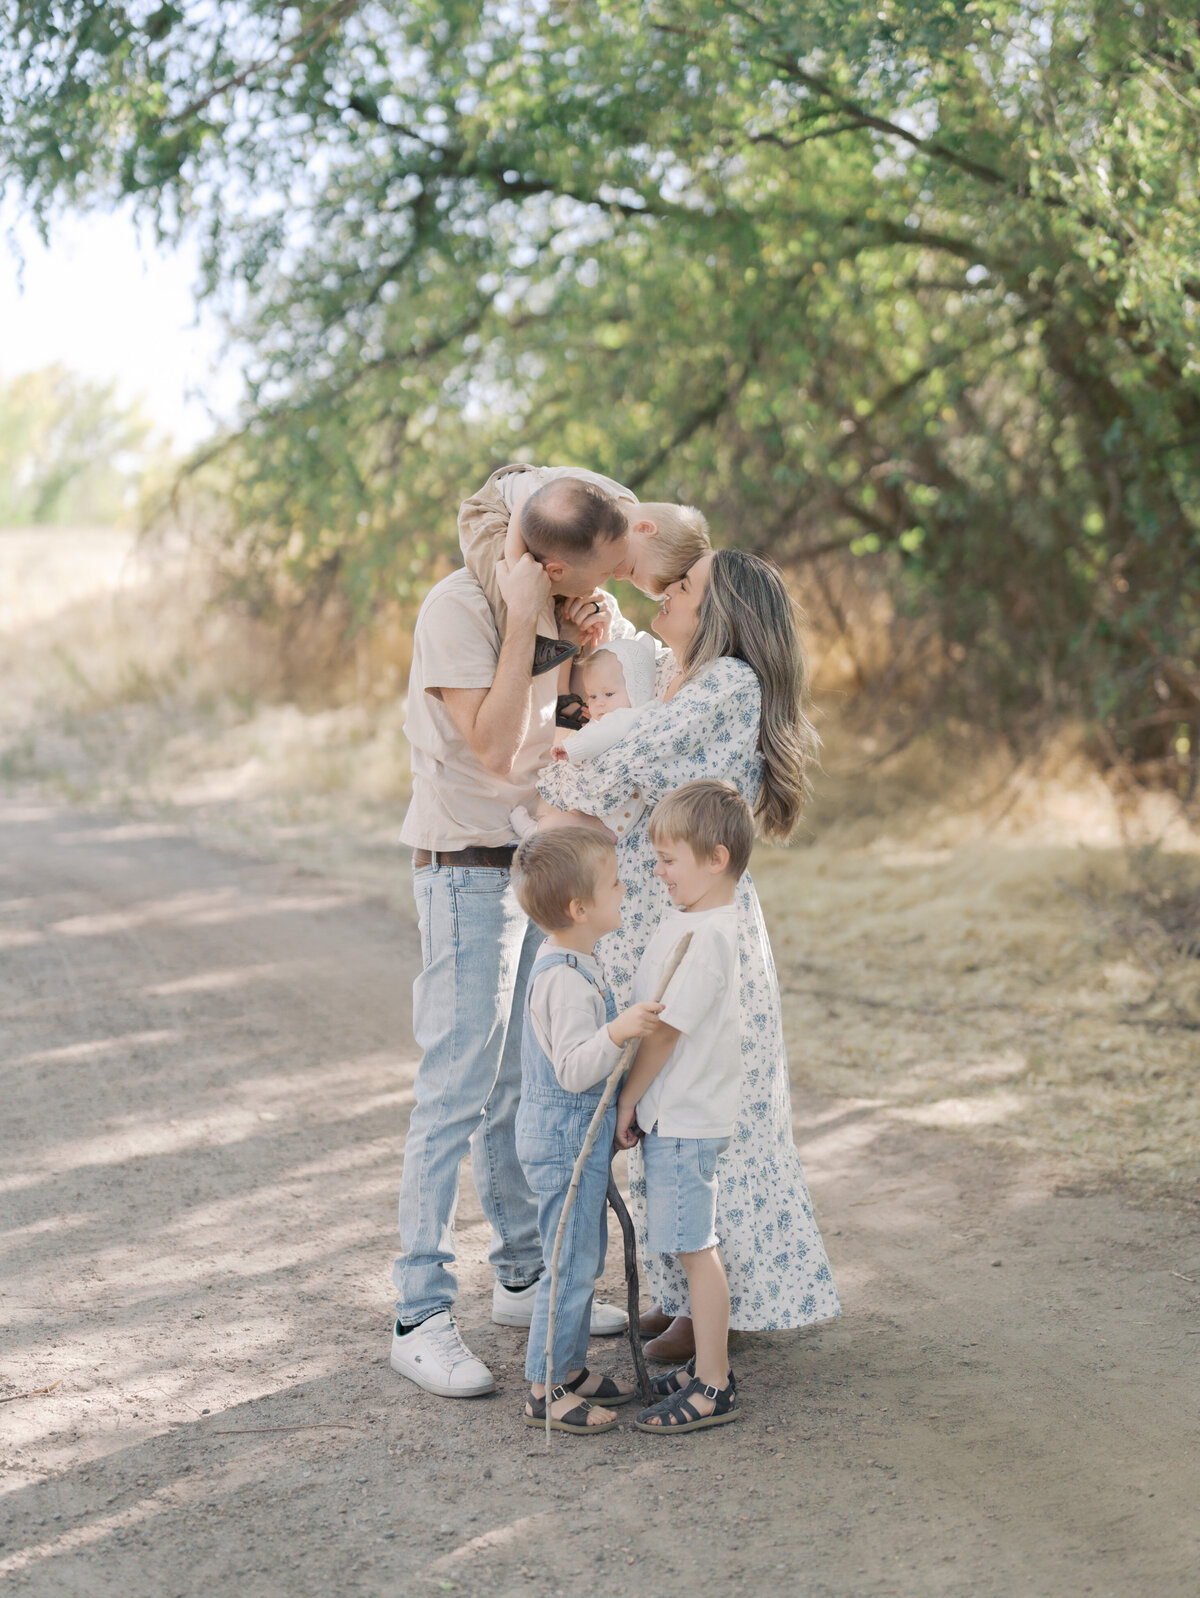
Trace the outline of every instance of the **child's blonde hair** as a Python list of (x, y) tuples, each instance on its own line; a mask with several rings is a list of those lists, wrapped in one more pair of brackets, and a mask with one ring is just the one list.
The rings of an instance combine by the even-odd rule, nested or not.
[(755, 837), (754, 820), (749, 806), (732, 782), (701, 778), (668, 793), (654, 808), (649, 824), (649, 836), (653, 844), (671, 842), (687, 844), (699, 862), (711, 861), (718, 846), (724, 845), (729, 855), (727, 874), (738, 880), (749, 863)]
[(635, 523), (641, 519), (653, 521), (657, 529), (657, 536), (647, 541), (646, 554), (650, 582), (659, 594), (670, 584), (680, 580), (697, 560), (711, 549), (707, 519), (696, 507), (663, 502), (647, 502), (629, 510), (630, 523)]
[(606, 862), (615, 864), (615, 845), (599, 831), (583, 827), (556, 828), (531, 834), (518, 847), (512, 868), (512, 885), (521, 908), (539, 928), (547, 933), (564, 929), (571, 924), (569, 910), (572, 900), (590, 902), (594, 896), (600, 872)]

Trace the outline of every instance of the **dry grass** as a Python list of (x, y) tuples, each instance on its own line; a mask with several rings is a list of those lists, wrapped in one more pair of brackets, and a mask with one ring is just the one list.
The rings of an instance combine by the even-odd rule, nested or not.
[(1200, 1174), (1200, 959), (1196, 958), (1200, 892), (1200, 840), (1170, 796), (1148, 794), (1120, 806), (1068, 738), (1041, 755), (1038, 771), (1012, 770), (965, 732), (913, 745), (894, 761), (871, 767), (861, 740), (834, 737), (807, 847), (784, 854), (762, 850), (754, 868), (778, 959), (795, 1077), (825, 1092), (892, 1105), (901, 1117), (1012, 1145), (1054, 1161), (1064, 1177), (1118, 1180), (1138, 1188), (1187, 1196)]
[[(0, 611), (0, 779), (69, 799), (179, 818), (212, 841), (273, 852), (319, 868), (334, 862), (371, 877), (395, 861), (394, 838), (409, 782), (401, 698), (376, 659), (336, 657), (340, 677), (330, 693), (332, 642), (319, 628), (282, 634), (210, 603), (207, 576), (184, 551), (139, 548), (129, 535), (103, 530), (0, 531), (0, 588), (9, 598)], [(355, 692), (360, 674), (376, 685), (373, 694)], [(393, 681), (406, 662), (392, 649)]]
[[(805, 840), (788, 852), (761, 850), (754, 866), (779, 964), (795, 1081), (843, 1098), (889, 1104), (898, 1116), (988, 1142), (1003, 1141), (1054, 1163), (1065, 1180), (1113, 1180), (1162, 1195), (1194, 1192), (1200, 1161), (1200, 839), (1169, 795), (1117, 800), (1068, 737), (1016, 769), (996, 743), (967, 728), (945, 728), (884, 759), (887, 738), (857, 736), (830, 718), (826, 762)], [(119, 534), (0, 532), (0, 781), (179, 821), (203, 837), (366, 881), (408, 913), (405, 862), (395, 843), (409, 782), (399, 694), (372, 658), (322, 699), (323, 642), (311, 638), (312, 673), (295, 698), (302, 639), (285, 662), (278, 637), (205, 605), (203, 577), (179, 554), (148, 557)], [(394, 675), (402, 663), (403, 640), (386, 643)]]

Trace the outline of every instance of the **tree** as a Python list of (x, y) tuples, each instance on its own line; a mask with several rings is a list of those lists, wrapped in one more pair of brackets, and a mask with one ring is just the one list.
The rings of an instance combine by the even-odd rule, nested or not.
[(59, 364), (17, 376), (0, 387), (0, 526), (79, 523), (109, 524), (128, 512), (137, 481), (137, 460), (150, 430), (135, 406), (122, 407), (115, 401), (113, 385), (95, 385), (74, 376)]
[(44, 0), (22, 4), (0, 57), (3, 172), (44, 220), (60, 205), (117, 192), (139, 196), (164, 231), (204, 224), (209, 289), (232, 295), (254, 352), (255, 415), (232, 455), (240, 546), (266, 569), (344, 590), (363, 611), (385, 587), (425, 581), (463, 483), (511, 455), (587, 459), (661, 498), (676, 493), (704, 505), (721, 535), (820, 573), (846, 553), (881, 570), (898, 603), (929, 619), (940, 664), (969, 706), (1085, 708), (1114, 757), (1177, 770), (1200, 731), (1200, 478), (1198, 18), (1181, 0), (1122, 7), (1105, 0), (945, 0), (687, 1), (418, 0), (405, 4), (119, 6)]

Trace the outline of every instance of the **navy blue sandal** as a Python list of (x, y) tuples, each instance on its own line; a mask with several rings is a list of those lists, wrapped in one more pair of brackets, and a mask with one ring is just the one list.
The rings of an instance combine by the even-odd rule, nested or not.
[[(587, 1399), (583, 1400), (560, 1418), (551, 1417), (549, 1424), (551, 1429), (578, 1435), (591, 1434), (600, 1434), (615, 1427), (618, 1422), (615, 1416), (605, 1422), (589, 1423), (588, 1416), (593, 1404)], [(522, 1413), (525, 1426), (545, 1428), (547, 1399), (535, 1397), (530, 1391), (527, 1401), (530, 1410)], [(549, 1396), (552, 1401), (561, 1399), (569, 1395), (571, 1388), (556, 1384), (550, 1390)]]
[[(630, 1402), (637, 1396), (636, 1391), (622, 1392), (613, 1378), (606, 1375), (601, 1380), (600, 1386), (593, 1392), (583, 1396), (591, 1403), (606, 1406), (617, 1406)], [(564, 1385), (570, 1391), (577, 1392), (590, 1375), (589, 1369), (585, 1366), (577, 1377)]]
[[(695, 1377), (695, 1357), (693, 1356), (685, 1365), (664, 1374), (651, 1378), (650, 1386), (657, 1399), (669, 1397), (685, 1388)], [(734, 1373), (730, 1370), (729, 1383), (736, 1390), (737, 1383)]]
[[(709, 1386), (694, 1378), (683, 1388), (638, 1413), (635, 1419), (636, 1428), (648, 1433), (663, 1434), (677, 1434), (726, 1424), (742, 1418), (734, 1379), (731, 1371), (729, 1381), (724, 1388)], [(692, 1397), (701, 1394), (715, 1404), (712, 1413), (704, 1415), (690, 1401)]]
[(543, 635), (536, 635), (531, 675), (537, 676), (555, 669), (566, 661), (579, 653), (579, 646), (560, 639), (552, 639)]
[(686, 1364), (676, 1369), (650, 1379), (650, 1388), (656, 1399), (668, 1398), (687, 1387), (695, 1376), (695, 1360), (694, 1355)]

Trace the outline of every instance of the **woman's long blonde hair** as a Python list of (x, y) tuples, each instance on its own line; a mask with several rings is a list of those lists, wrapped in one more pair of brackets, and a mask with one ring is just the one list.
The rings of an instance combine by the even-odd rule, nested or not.
[(769, 841), (786, 842), (794, 831), (811, 789), (807, 768), (814, 762), (821, 742), (809, 717), (808, 668), (799, 635), (797, 608), (777, 567), (754, 554), (723, 548), (714, 552), (696, 626), (682, 662), (685, 681), (722, 656), (743, 659), (754, 671), (761, 689), (760, 746), (764, 761), (763, 784), (754, 810), (759, 832)]

